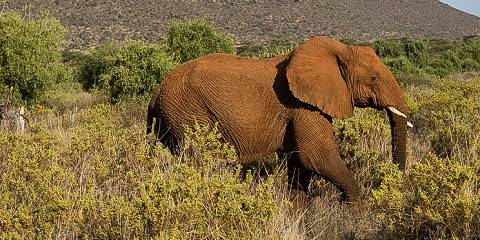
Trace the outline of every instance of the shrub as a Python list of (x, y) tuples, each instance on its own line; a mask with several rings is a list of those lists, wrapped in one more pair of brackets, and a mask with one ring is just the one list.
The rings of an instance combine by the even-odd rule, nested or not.
[(480, 62), (467, 57), (467, 58), (462, 59), (460, 64), (463, 71), (476, 71), (480, 70)]
[(5, 89), (11, 89), (14, 91), (9, 94), (28, 102), (37, 102), (41, 100), (46, 90), (50, 88), (55, 84), (63, 81), (71, 79), (70, 73), (62, 63), (62, 50), (64, 42), (64, 30), (59, 21), (54, 18), (47, 15), (32, 19), (23, 17), (18, 12), (0, 12), (0, 90), (5, 93)]
[(405, 56), (402, 56), (398, 57), (394, 57), (396, 58), (389, 57), (385, 57), (383, 60), (386, 66), (392, 71), (396, 74), (403, 73), (419, 75), (421, 74), (421, 70)]
[(287, 54), (294, 50), (297, 45), (298, 44), (288, 39), (274, 39), (267, 43), (268, 44), (260, 45), (258, 44), (244, 45), (237, 48), (237, 54), (241, 56), (254, 57), (264, 58), (268, 58)]
[(286, 40), (275, 40), (277, 41), (272, 41), (259, 53), (259, 57), (262, 58), (267, 58), (288, 54), (294, 50), (297, 45), (296, 43)]
[[(122, 103), (117, 105), (101, 104), (62, 116), (34, 117), (35, 126), (23, 135), (12, 133), (0, 132), (0, 202), (0, 238), (19, 238), (24, 239), (43, 238), (122, 239), (170, 238), (185, 239), (225, 239), (280, 238), (269, 230), (277, 204), (274, 198), (273, 177), (258, 186), (254, 192), (248, 191), (253, 181), (249, 176), (244, 182), (239, 179), (240, 168), (235, 163), (236, 155), (232, 147), (219, 141), (221, 136), (215, 127), (199, 126), (186, 130), (184, 153), (179, 157), (172, 156), (160, 146), (152, 150), (145, 140), (143, 125), (137, 120), (128, 119), (132, 108), (122, 108)], [(66, 119), (76, 119), (69, 124), (51, 127), (50, 122), (60, 122)]]
[(411, 39), (403, 39), (401, 40), (378, 40), (374, 42), (373, 47), (377, 54), (383, 59), (385, 63), (390, 69), (396, 73), (409, 74), (416, 74), (418, 75), (422, 73), (420, 69), (424, 68), (427, 64), (428, 54), (428, 43), (425, 41), (419, 41)]
[(450, 71), (442, 66), (444, 63), (441, 62), (443, 61), (437, 58), (438, 57), (434, 57), (429, 60), (429, 66), (426, 67), (425, 70), (426, 73), (432, 76), (435, 76), (443, 78), (447, 77), (447, 76), (450, 72)]
[(470, 58), (478, 63), (480, 63), (480, 37), (476, 37), (476, 38), (469, 40), (466, 42), (462, 49), (462, 53), (465, 55), (462, 57), (470, 57)]
[(383, 58), (386, 64), (394, 70), (396, 74), (409, 74), (422, 75), (425, 73), (440, 77), (446, 77), (449, 73), (468, 71), (473, 71), (480, 70), (480, 40), (474, 38), (463, 42), (435, 40), (416, 40), (412, 39), (390, 40), (378, 40), (373, 43), (373, 47), (379, 56)]
[(338, 39), (339, 41), (345, 44), (350, 45), (354, 45), (358, 43), (357, 41), (353, 39), (343, 38), (342, 39)]
[(480, 114), (478, 78), (476, 79), (457, 81), (445, 79), (433, 79), (426, 84), (414, 83), (407, 88), (407, 100), (410, 110), (409, 117), (415, 127), (410, 134), (409, 159), (412, 163), (408, 171), (404, 174), (397, 170), (395, 166), (387, 165), (380, 167), (373, 176), (372, 181), (374, 185), (369, 201), (371, 209), (375, 211), (380, 228), (379, 233), (382, 238), (394, 239), (398, 238), (409, 239), (422, 239), (426, 238), (441, 239), (474, 239), (480, 235), (480, 210), (479, 206), (480, 200), (480, 165), (478, 160), (480, 153), (480, 139), (478, 123)]
[(383, 58), (388, 57), (399, 57), (405, 54), (402, 46), (400, 41), (396, 40), (378, 40), (373, 43), (373, 48), (379, 57)]
[(374, 190), (370, 199), (371, 208), (377, 212), (382, 234), (387, 235), (387, 238), (420, 239), (428, 238), (469, 239), (474, 238), (480, 234), (480, 189), (478, 189), (478, 177), (470, 166), (431, 156), (425, 162), (416, 164), (404, 175), (391, 165), (386, 165), (379, 169), (375, 177), (381, 180), (380, 186)]
[(177, 22), (170, 25), (166, 31), (164, 36), (164, 40), (167, 48), (167, 52), (173, 56), (177, 61), (184, 62), (205, 55), (213, 53), (234, 53), (234, 40), (227, 35), (216, 30), (210, 21), (206, 19), (200, 19), (198, 20), (194, 20), (183, 22)]
[(122, 99), (137, 97), (146, 97), (154, 88), (176, 65), (172, 58), (166, 53), (161, 45), (155, 44), (150, 44), (140, 41), (130, 41), (122, 43), (111, 43), (94, 50), (87, 55), (83, 65), (82, 74), (85, 89), (90, 89), (94, 88), (103, 90), (107, 92), (111, 100), (115, 102)]
[(466, 42), (451, 42), (447, 44), (442, 44), (436, 47), (434, 51), (432, 49), (432, 53), (428, 61), (427, 72), (442, 77), (444, 77), (451, 73), (455, 72), (472, 71), (480, 70), (480, 43), (479, 45), (480, 40), (471, 40)]
[(371, 109), (364, 109), (362, 110), (356, 109), (353, 118), (345, 120), (335, 120), (333, 125), (337, 143), (341, 156), (347, 163), (349, 168), (356, 174), (356, 178), (360, 180), (361, 184), (368, 188), (370, 184), (370, 176), (373, 170), (380, 164), (390, 161), (391, 157), (388, 156), (391, 151), (390, 129), (388, 121), (384, 113)]
[(428, 54), (427, 50), (428, 48), (428, 44), (426, 41), (409, 39), (406, 39), (402, 41), (403, 47), (405, 54), (406, 57), (419, 68), (422, 68), (426, 66), (427, 62)]
[(414, 95), (410, 94), (411, 99), (410, 106), (411, 111), (410, 116), (416, 127), (415, 131), (421, 132), (431, 144), (432, 151), (443, 157), (450, 157), (454, 154), (461, 159), (469, 159), (479, 153), (480, 145), (480, 137), (476, 133), (480, 131), (477, 122), (480, 121), (480, 103), (478, 100), (480, 96), (479, 84), (478, 80), (466, 80), (461, 82), (443, 79), (445, 80), (436, 80), (431, 87), (434, 91), (430, 89), (417, 90)]
[(439, 58), (440, 61), (434, 62), (439, 65), (433, 65), (431, 64), (429, 65), (435, 68), (441, 68), (445, 69), (449, 72), (462, 71), (461, 62), (461, 61), (456, 51), (450, 50), (448, 50), (442, 54)]
[[(275, 205), (271, 180), (257, 187), (254, 195), (248, 193), (252, 178), (242, 183), (239, 179), (240, 167), (231, 164), (237, 160), (233, 149), (229, 146), (218, 142), (220, 135), (215, 127), (195, 125), (194, 129), (187, 129), (184, 150), (194, 153), (183, 160), (170, 166), (169, 170), (160, 175), (154, 171), (140, 187), (140, 195), (136, 200), (143, 218), (147, 220), (147, 228), (163, 237), (172, 236), (182, 239), (192, 238), (197, 239), (206, 237), (215, 239), (221, 236), (230, 239), (249, 239), (263, 233), (251, 230), (254, 226), (262, 226), (269, 221), (273, 213)], [(231, 168), (227, 167), (230, 161)]]

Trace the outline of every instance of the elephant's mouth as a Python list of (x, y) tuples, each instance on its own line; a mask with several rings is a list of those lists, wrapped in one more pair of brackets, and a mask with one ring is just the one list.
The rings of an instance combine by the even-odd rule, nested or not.
[(378, 106), (378, 108), (373, 98), (369, 97), (371, 98), (361, 99), (355, 99), (354, 102), (355, 107), (364, 108), (368, 107), (372, 107), (378, 110), (382, 110), (382, 107)]

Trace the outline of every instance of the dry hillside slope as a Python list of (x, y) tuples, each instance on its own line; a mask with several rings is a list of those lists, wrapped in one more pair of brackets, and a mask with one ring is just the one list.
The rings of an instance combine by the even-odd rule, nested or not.
[(46, 10), (60, 19), (69, 31), (69, 48), (86, 49), (96, 46), (100, 42), (130, 38), (144, 38), (150, 40), (159, 40), (165, 27), (171, 20), (186, 19), (207, 16), (214, 20), (217, 26), (233, 35), (238, 43), (242, 43), (267, 41), (272, 38), (285, 37), (300, 41), (312, 35), (323, 35), (361, 40), (370, 40), (378, 38), (398, 38), (407, 36), (427, 38), (460, 38), (464, 36), (480, 34), (480, 18), (457, 10), (436, 0), (242, 0), (124, 0), (120, 1), (104, 0), (72, 0), (68, 1), (50, 0), (11, 0), (1, 4), (3, 9), (18, 9), (30, 2), (29, 11), (34, 13)]

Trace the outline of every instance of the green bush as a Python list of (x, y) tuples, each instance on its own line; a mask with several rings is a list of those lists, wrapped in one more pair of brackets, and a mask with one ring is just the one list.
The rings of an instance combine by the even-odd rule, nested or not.
[(480, 137), (476, 133), (480, 132), (480, 128), (477, 123), (480, 119), (480, 91), (478, 79), (460, 81), (462, 82), (444, 79), (434, 81), (430, 87), (426, 89), (416, 89), (415, 94), (409, 94), (409, 103), (411, 111), (410, 116), (415, 126), (415, 131), (421, 132), (424, 137), (430, 141), (432, 151), (443, 157), (452, 157), (452, 155), (463, 156), (462, 159), (469, 159), (468, 154), (478, 155), (480, 152)]
[(379, 57), (383, 58), (388, 57), (399, 57), (405, 54), (401, 42), (397, 40), (378, 40), (373, 43), (373, 48)]
[(163, 46), (156, 44), (150, 44), (140, 41), (128, 41), (123, 43), (111, 43), (94, 50), (85, 57), (82, 70), (82, 80), (85, 88), (90, 89), (94, 88), (106, 91), (112, 101), (135, 97), (145, 97), (149, 95), (154, 88), (177, 64), (164, 50)]
[(294, 45), (290, 46), (283, 46), (271, 47), (263, 50), (259, 55), (260, 58), (269, 58), (278, 56), (283, 55), (289, 54), (290, 53), (294, 50), (296, 46)]
[(71, 79), (71, 74), (62, 63), (62, 52), (64, 41), (64, 29), (56, 19), (47, 15), (32, 19), (23, 17), (18, 12), (0, 12), (0, 91), (6, 92), (14, 98), (29, 102), (39, 102), (44, 96), (45, 91), (57, 83)]
[(294, 50), (294, 49), (298, 44), (291, 40), (287, 39), (275, 39), (263, 45), (253, 44), (249, 44), (241, 46), (237, 48), (237, 54), (241, 56), (251, 57), (268, 58), (287, 54)]
[(396, 74), (408, 74), (421, 75), (421, 70), (405, 56), (400, 56), (398, 57), (387, 57), (383, 58), (383, 60), (385, 64), (390, 70)]
[(480, 37), (478, 37), (471, 39), (466, 41), (466, 42), (463, 47), (461, 53), (462, 51), (463, 56), (461, 57), (469, 57), (473, 60), (479, 63), (480, 63)]
[(480, 113), (480, 97), (479, 78), (460, 81), (445, 79), (433, 79), (426, 84), (413, 82), (406, 89), (410, 120), (415, 126), (409, 134), (409, 142), (408, 149), (410, 166), (406, 173), (399, 172), (394, 165), (387, 164), (376, 169), (371, 180), (373, 184), (372, 193), (369, 198), (369, 203), (376, 216), (376, 220), (380, 227), (378, 238), (393, 239), (474, 239), (480, 235), (480, 210), (479, 206), (480, 200), (480, 157), (480, 129), (478, 125)]
[(474, 38), (463, 42), (434, 40), (416, 40), (412, 39), (390, 40), (378, 40), (374, 42), (372, 46), (380, 57), (382, 57), (387, 65), (398, 74), (411, 74), (420, 75), (427, 74), (440, 77), (445, 77), (451, 73), (469, 71), (476, 71), (480, 70), (480, 38)]
[(434, 76), (444, 78), (448, 76), (451, 72), (447, 69), (441, 66), (443, 65), (442, 60), (436, 59), (438, 58), (432, 58), (434, 59), (430, 59), (429, 61), (431, 65), (427, 66), (425, 69), (425, 73), (429, 74), (430, 76)]
[(135, 200), (140, 209), (142, 217), (153, 224), (147, 226), (151, 231), (160, 233), (163, 237), (168, 236), (183, 239), (191, 238), (198, 239), (207, 237), (215, 239), (221, 237), (229, 239), (249, 239), (257, 237), (260, 231), (244, 231), (245, 226), (250, 230), (256, 227), (262, 226), (270, 220), (275, 208), (273, 197), (272, 179), (256, 188), (255, 194), (249, 194), (249, 188), (252, 182), (252, 177), (243, 182), (239, 180), (240, 166), (235, 166), (236, 154), (232, 147), (218, 141), (221, 136), (215, 127), (197, 125), (192, 129), (187, 129), (183, 150), (193, 154), (188, 156), (183, 160), (173, 164), (162, 174), (153, 171), (144, 184), (140, 185), (140, 196)]
[(392, 160), (386, 157), (391, 151), (390, 128), (389, 123), (384, 113), (371, 109), (356, 109), (352, 118), (345, 120), (335, 120), (333, 125), (337, 143), (342, 158), (346, 161), (348, 166), (355, 174), (360, 183), (366, 187), (370, 185), (371, 174), (378, 165)]
[(385, 58), (389, 57), (392, 58), (396, 58), (404, 56), (408, 58), (411, 63), (415, 64), (419, 68), (423, 68), (426, 64), (427, 58), (429, 54), (428, 49), (428, 42), (423, 40), (418, 40), (410, 39), (409, 38), (396, 40), (395, 39), (387, 40), (378, 40), (373, 43), (372, 47), (381, 58)]
[[(429, 63), (429, 66), (433, 67), (435, 69), (445, 69), (448, 73), (455, 72), (460, 72), (463, 70), (461, 64), (461, 60), (456, 52), (452, 50), (447, 50), (439, 56), (438, 57), (433, 59), (433, 61)], [(440, 76), (443, 77), (445, 76)]]
[(72, 206), (70, 202), (66, 200), (63, 187), (67, 189), (74, 181), (74, 177), (68, 172), (64, 172), (60, 165), (61, 160), (60, 151), (62, 144), (53, 134), (45, 132), (42, 128), (36, 128), (31, 135), (23, 136), (7, 133), (0, 134), (0, 142), (2, 146), (0, 154), (1, 158), (0, 165), (1, 184), (0, 189), (0, 199), (2, 203), (0, 207), (0, 238), (22, 239), (49, 238), (54, 230), (58, 221), (64, 212), (68, 212)]
[[(0, 238), (28, 239), (41, 238), (122, 239), (172, 238), (177, 239), (253, 239), (280, 238), (269, 230), (278, 202), (274, 199), (273, 178), (267, 180), (256, 188), (255, 192), (248, 191), (253, 181), (249, 176), (244, 182), (239, 179), (240, 168), (236, 163), (236, 154), (232, 147), (219, 141), (221, 137), (216, 127), (198, 126), (186, 130), (184, 152), (180, 157), (172, 156), (160, 146), (152, 149), (145, 140), (144, 127), (133, 115), (131, 106), (122, 107), (122, 103), (116, 105), (102, 104), (84, 109), (76, 113), (67, 113), (63, 116), (56, 116), (39, 109), (32, 119), (36, 124), (26, 134), (20, 134), (0, 132), (0, 202)], [(49, 125), (53, 122), (71, 122), (67, 124)]]
[(425, 162), (414, 164), (405, 175), (390, 165), (379, 168), (375, 177), (381, 182), (378, 188), (374, 189), (369, 201), (372, 209), (376, 211), (381, 233), (385, 238), (396, 239), (473, 239), (480, 234), (480, 190), (478, 186), (479, 180), (478, 171), (476, 175), (471, 165), (463, 165), (457, 162), (453, 162), (433, 156), (430, 156)]
[(406, 39), (402, 41), (405, 54), (406, 57), (419, 68), (424, 68), (427, 64), (428, 53), (427, 51), (428, 47), (428, 43), (426, 41), (409, 39)]
[(426, 72), (437, 76), (444, 77), (451, 73), (457, 72), (474, 71), (480, 70), (480, 40), (476, 39), (464, 42), (453, 42), (440, 44), (433, 49), (427, 62)]
[(463, 59), (462, 59), (460, 64), (463, 71), (476, 71), (480, 70), (480, 61), (476, 61), (471, 58), (465, 58)]
[(368, 199), (369, 208), (378, 231), (369, 238), (377, 239), (474, 239), (480, 235), (480, 176), (480, 165), (478, 160), (480, 155), (480, 129), (478, 125), (480, 113), (480, 91), (478, 78), (469, 80), (457, 81), (445, 79), (435, 79), (416, 81), (402, 80), (409, 83), (406, 90), (410, 121), (416, 126), (409, 132), (409, 138), (407, 147), (409, 167), (406, 173), (402, 173), (389, 160), (390, 143), (388, 121), (375, 111), (356, 111), (355, 117), (346, 121), (336, 120), (334, 124), (338, 145), (343, 158), (350, 166)]
[(204, 19), (200, 19), (198, 20), (194, 20), (183, 22), (177, 22), (170, 25), (164, 35), (164, 40), (167, 48), (167, 52), (173, 56), (178, 61), (183, 62), (206, 55), (213, 53), (226, 53), (233, 54), (235, 50), (234, 47), (234, 43), (233, 39), (215, 29), (211, 21)]

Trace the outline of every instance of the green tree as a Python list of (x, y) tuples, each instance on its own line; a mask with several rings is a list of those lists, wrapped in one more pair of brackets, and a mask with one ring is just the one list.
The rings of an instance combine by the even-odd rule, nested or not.
[(233, 39), (215, 29), (211, 21), (203, 18), (203, 19), (181, 22), (177, 22), (170, 25), (165, 34), (164, 39), (168, 51), (177, 61), (184, 62), (208, 54), (221, 52), (226, 53), (234, 53), (234, 43)]
[(9, 91), (17, 100), (23, 100), (29, 102), (41, 100), (46, 90), (56, 83), (58, 83), (70, 77), (69, 72), (62, 63), (62, 53), (64, 42), (64, 29), (58, 20), (52, 17), (45, 15), (32, 19), (23, 17), (17, 12), (0, 13), (0, 89), (5, 95), (5, 91)]
[(129, 41), (124, 43), (111, 43), (94, 50), (86, 58), (82, 70), (82, 78), (85, 89), (97, 88), (106, 91), (112, 101), (116, 101), (127, 98), (134, 97), (146, 97), (154, 88), (177, 64), (165, 51), (163, 46), (158, 44), (150, 44), (140, 41)]
[(388, 57), (398, 57), (405, 54), (404, 53), (404, 52), (401, 44), (399, 40), (378, 40), (373, 43), (373, 48), (378, 55), (383, 58)]

